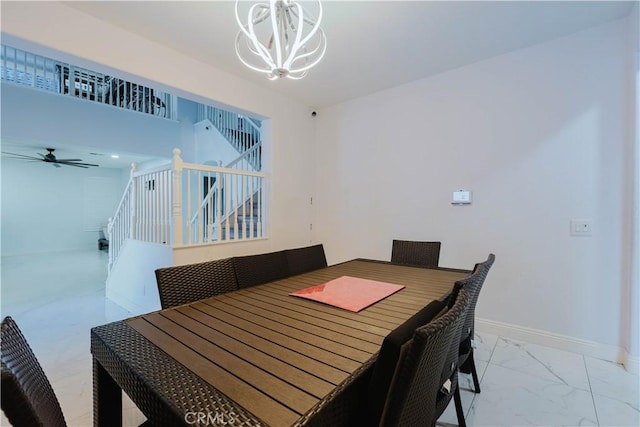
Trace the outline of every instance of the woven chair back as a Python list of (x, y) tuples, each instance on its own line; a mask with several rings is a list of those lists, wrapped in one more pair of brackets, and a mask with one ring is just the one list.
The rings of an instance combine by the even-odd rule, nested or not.
[(439, 258), (441, 246), (441, 242), (437, 241), (426, 242), (416, 241), (393, 240), (392, 247), (391, 263), (421, 267), (437, 267), (439, 263)]
[(214, 261), (156, 269), (155, 274), (162, 308), (164, 309), (200, 300), (233, 291), (238, 289), (233, 260), (228, 258)]
[(2, 321), (1, 330), (1, 407), (7, 418), (14, 427), (33, 426), (62, 427), (67, 426), (58, 400), (51, 385), (28, 343), (12, 317), (7, 317)]

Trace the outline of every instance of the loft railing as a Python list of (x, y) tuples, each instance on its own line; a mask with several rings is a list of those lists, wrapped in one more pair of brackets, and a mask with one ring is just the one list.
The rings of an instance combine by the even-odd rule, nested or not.
[(254, 119), (235, 113), (210, 106), (200, 104), (198, 110), (198, 120), (209, 120), (237, 151), (241, 155), (251, 152), (250, 163), (248, 170), (261, 171), (261, 131), (260, 122)]
[(114, 215), (109, 221), (108, 231), (109, 245), (109, 271), (116, 263), (125, 241), (129, 239), (179, 247), (243, 240), (253, 240), (265, 237), (264, 211), (267, 177), (264, 173), (187, 163), (182, 162), (179, 149), (175, 149), (173, 160), (170, 164), (139, 172), (135, 163), (132, 168), (130, 180)]
[(0, 55), (0, 79), (5, 82), (86, 100), (169, 119), (176, 120), (177, 98), (170, 94), (151, 87), (139, 84), (28, 52), (1, 44)]

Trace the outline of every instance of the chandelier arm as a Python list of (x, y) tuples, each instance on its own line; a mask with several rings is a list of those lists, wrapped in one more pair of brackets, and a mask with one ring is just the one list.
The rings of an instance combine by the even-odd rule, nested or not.
[(298, 50), (303, 46), (300, 42), (302, 37), (303, 23), (303, 11), (301, 6), (297, 3), (293, 3), (290, 9), (299, 8), (298, 25), (298, 30), (295, 34), (295, 38), (288, 55), (286, 60), (283, 65), (283, 68), (289, 69), (292, 62), (296, 59)]
[(271, 0), (270, 5), (271, 16), (271, 20), (272, 28), (274, 36), (276, 59), (275, 64), (275, 68), (281, 68), (282, 64), (281, 41), (281, 36), (278, 30), (278, 15), (276, 5), (276, 1)]
[(257, 7), (263, 8), (264, 6), (261, 4), (256, 4), (251, 7), (249, 13), (248, 27), (249, 37), (253, 45), (254, 49), (258, 54), (267, 64), (271, 69), (275, 66), (273, 58), (268, 48), (265, 47), (258, 39), (254, 28), (254, 24), (251, 18), (253, 16), (254, 12)]
[[(240, 18), (239, 12), (239, 8), (240, 0), (236, 0), (235, 9), (235, 15), (237, 23), (241, 30), (247, 37), (251, 37), (245, 25)], [(250, 21), (253, 9), (257, 7), (261, 7), (263, 9), (267, 9), (268, 11), (268, 6), (264, 3), (257, 3), (250, 8), (249, 15), (249, 19)], [(264, 20), (264, 18), (260, 21), (261, 22)]]
[(286, 76), (288, 79), (295, 80), (300, 80), (306, 76), (307, 75), (307, 71), (306, 71), (301, 74), (302, 75), (296, 76), (295, 76), (290, 73)]
[[(316, 24), (315, 22), (310, 19), (306, 17), (304, 18), (304, 22), (312, 26)], [(292, 9), (292, 14), (297, 17), (297, 14)]]
[[(313, 26), (309, 33), (305, 38), (300, 41), (300, 44), (303, 45), (307, 43), (316, 33), (319, 30), (321, 21), (322, 20), (323, 10), (321, 3), (318, 0), (318, 9), (319, 7), (318, 17), (315, 23), (309, 23)], [(302, 5), (296, 4), (300, 10), (300, 15), (304, 21), (304, 15), (306, 11)], [(302, 27), (300, 25), (299, 31), (301, 34)]]
[(291, 63), (292, 65), (300, 59), (312, 55), (319, 50), (322, 49), (321, 54), (313, 61), (300, 68), (296, 69), (292, 68), (289, 72), (295, 73), (304, 71), (308, 70), (317, 64), (318, 64), (325, 54), (327, 45), (326, 38), (323, 31), (320, 29), (321, 35), (321, 39), (319, 44), (313, 51), (304, 54), (299, 57), (295, 58)]
[(255, 71), (268, 74), (271, 73), (271, 69), (266, 69), (257, 67), (251, 64), (243, 58), (240, 52), (239, 47), (239, 40), (242, 33), (239, 33), (237, 37), (236, 38), (236, 53), (241, 62), (246, 66), (251, 69)]

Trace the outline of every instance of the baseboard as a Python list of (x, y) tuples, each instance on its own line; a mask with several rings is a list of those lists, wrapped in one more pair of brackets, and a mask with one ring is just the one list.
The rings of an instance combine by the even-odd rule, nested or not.
[(640, 356), (634, 356), (629, 354), (625, 350), (626, 362), (623, 363), (626, 369), (630, 372), (637, 375), (640, 374)]
[(640, 367), (640, 359), (636, 356), (629, 355), (627, 351), (623, 348), (545, 331), (510, 324), (481, 318), (476, 318), (476, 328), (479, 332), (483, 332), (532, 343), (580, 354), (621, 364), (625, 366), (628, 371), (637, 373)]

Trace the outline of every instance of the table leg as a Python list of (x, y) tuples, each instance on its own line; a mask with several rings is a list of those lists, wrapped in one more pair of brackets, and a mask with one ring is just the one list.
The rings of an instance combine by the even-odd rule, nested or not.
[(119, 386), (97, 360), (93, 357), (93, 419), (94, 427), (108, 426), (109, 427), (122, 427), (122, 392)]

